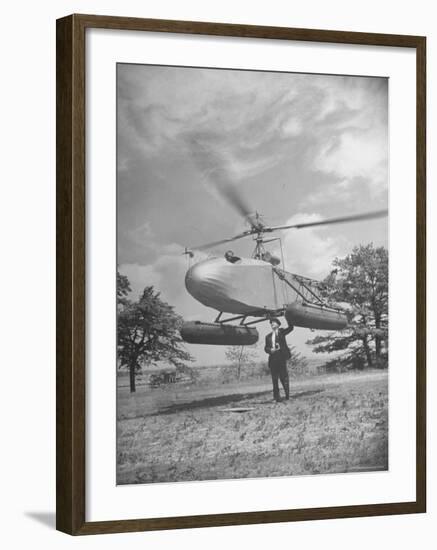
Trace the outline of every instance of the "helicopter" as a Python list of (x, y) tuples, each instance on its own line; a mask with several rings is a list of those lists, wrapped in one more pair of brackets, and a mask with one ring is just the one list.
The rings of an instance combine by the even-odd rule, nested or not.
[[(193, 344), (226, 345), (251, 345), (256, 343), (260, 336), (254, 324), (284, 316), (289, 325), (317, 330), (342, 330), (348, 326), (347, 312), (339, 305), (330, 303), (326, 297), (327, 283), (308, 278), (285, 270), (281, 239), (269, 236), (279, 231), (370, 220), (387, 216), (389, 210), (381, 210), (309, 222), (274, 226), (266, 225), (258, 212), (252, 214), (242, 198), (234, 189), (227, 187), (222, 195), (237, 211), (249, 225), (248, 229), (231, 237), (190, 248), (185, 248), (184, 254), (193, 259), (195, 250), (202, 251), (252, 236), (255, 245), (250, 257), (238, 257), (229, 249), (224, 256), (213, 256), (193, 264), (185, 274), (185, 287), (190, 295), (204, 305), (219, 312), (213, 322), (185, 321), (179, 333), (185, 342)], [(265, 245), (279, 240), (281, 257), (270, 253)]]

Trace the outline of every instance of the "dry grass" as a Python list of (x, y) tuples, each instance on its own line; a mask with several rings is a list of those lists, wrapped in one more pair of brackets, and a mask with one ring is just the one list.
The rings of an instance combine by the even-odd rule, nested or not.
[[(356, 376), (344, 375), (316, 378), (300, 386), (293, 385), (291, 401), (278, 403), (272, 402), (269, 384), (241, 388), (237, 385), (210, 389), (209, 393), (191, 389), (139, 393), (135, 395), (119, 390), (118, 411), (118, 465), (117, 480), (119, 484), (303, 475), (375, 470), (386, 470), (388, 466), (388, 428), (387, 377), (386, 372)], [(224, 411), (231, 407), (254, 408), (242, 413)]]

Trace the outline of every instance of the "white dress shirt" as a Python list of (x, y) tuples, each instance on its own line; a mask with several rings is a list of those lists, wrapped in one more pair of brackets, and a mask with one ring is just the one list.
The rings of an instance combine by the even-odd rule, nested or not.
[(277, 331), (274, 330), (272, 333), (272, 350), (275, 350), (276, 348), (276, 343)]

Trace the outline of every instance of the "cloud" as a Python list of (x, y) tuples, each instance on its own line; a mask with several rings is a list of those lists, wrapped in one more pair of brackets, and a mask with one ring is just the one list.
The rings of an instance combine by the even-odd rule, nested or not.
[[(330, 190), (344, 194), (346, 200), (350, 200), (351, 196), (361, 195), (362, 187), (366, 188), (373, 199), (387, 200), (388, 176), (388, 91), (386, 79), (351, 79), (347, 81), (332, 81), (327, 110), (317, 123), (317, 131), (321, 138), (314, 156), (313, 170), (327, 173), (337, 178)], [(310, 195), (308, 202), (314, 201)]]
[[(308, 211), (320, 210), (322, 205), (335, 206), (335, 214), (346, 207), (348, 212), (359, 211), (366, 200), (378, 200), (381, 205), (387, 200), (388, 160), (387, 131), (387, 83), (386, 79), (241, 71), (122, 65), (119, 69), (118, 88), (119, 112), (119, 154), (120, 190), (124, 190), (125, 182), (135, 182), (137, 195), (146, 185), (145, 174), (150, 174), (149, 188), (163, 186), (172, 194), (165, 198), (168, 204), (175, 200), (176, 181), (180, 188), (188, 178), (201, 184), (215, 199), (219, 196), (234, 204), (239, 213), (245, 215), (264, 208), (265, 199), (253, 194), (252, 187), (261, 183), (266, 174), (273, 193), (268, 208), (283, 212), (283, 205), (278, 203), (281, 189), (289, 185), (286, 204)], [(172, 244), (169, 250), (165, 240), (170, 231), (175, 229), (170, 222), (165, 228), (155, 219), (157, 237), (151, 231), (150, 223), (140, 224), (134, 229), (122, 219), (119, 235), (119, 249), (123, 250), (123, 259), (151, 264), (159, 255), (182, 251), (182, 246)], [(203, 232), (212, 232), (212, 225), (196, 205), (207, 200), (191, 182), (192, 209)], [(217, 236), (228, 236), (223, 223), (218, 229)], [(296, 182), (295, 173), (307, 184)], [(174, 226), (182, 229), (183, 220)], [(128, 170), (133, 161), (136, 168)], [(194, 239), (190, 234), (187, 243)]]
[(122, 146), (120, 152), (122, 167), (126, 166), (126, 158), (133, 148), (125, 146), (127, 142), (143, 154), (152, 156), (161, 154), (168, 147), (180, 148), (192, 144), (190, 137), (205, 138), (205, 148), (214, 147), (219, 155), (226, 157), (232, 176), (241, 179), (258, 174), (278, 162), (284, 153), (281, 142), (296, 138), (302, 132), (301, 115), (303, 98), (278, 75), (265, 73), (247, 73), (239, 71), (225, 71), (146, 67), (149, 78), (140, 78), (142, 67), (123, 66), (119, 71), (119, 90), (118, 97), (120, 142)]
[(152, 264), (159, 258), (174, 257), (180, 257), (184, 251), (183, 247), (176, 243), (159, 243), (149, 221), (147, 221), (142, 224), (131, 229), (118, 230), (118, 249), (123, 252), (123, 258), (134, 258), (140, 264)]
[[(316, 279), (322, 279), (328, 275), (333, 260), (336, 256), (340, 256), (348, 251), (348, 244), (346, 239), (341, 236), (334, 237), (327, 235), (327, 228), (321, 227), (319, 228), (306, 228), (299, 230), (290, 230), (283, 233), (282, 240), (286, 269), (294, 273)], [(286, 225), (290, 224), (317, 221), (323, 217), (318, 214), (314, 213), (300, 213), (293, 216), (287, 220)]]
[(338, 136), (328, 139), (315, 159), (315, 169), (334, 174), (339, 177), (337, 188), (350, 188), (357, 182), (362, 184), (364, 180), (373, 196), (386, 194), (388, 181), (388, 164), (387, 135), (383, 128), (378, 127), (364, 128), (345, 131)]
[[(213, 194), (217, 187), (242, 185), (284, 163), (305, 163), (308, 172), (331, 175), (330, 184), (348, 200), (365, 186), (374, 198), (386, 194), (388, 157), (387, 134), (387, 81), (383, 79), (242, 71), (122, 65), (119, 71), (119, 170), (125, 173), (137, 150), (141, 158), (167, 156), (173, 152), (193, 162), (205, 184)], [(313, 204), (324, 197), (317, 188), (308, 194), (306, 204)]]

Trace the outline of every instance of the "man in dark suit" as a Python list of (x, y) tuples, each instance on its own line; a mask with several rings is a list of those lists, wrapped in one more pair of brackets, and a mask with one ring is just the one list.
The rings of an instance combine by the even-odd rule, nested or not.
[(287, 360), (291, 358), (291, 353), (286, 341), (286, 335), (290, 333), (294, 328), (291, 324), (285, 329), (280, 328), (281, 322), (276, 318), (272, 318), (270, 322), (272, 330), (272, 332), (266, 335), (265, 342), (265, 351), (269, 356), (268, 363), (272, 378), (273, 388), (273, 396), (276, 402), (280, 402), (280, 394), (278, 380), (280, 380), (285, 393), (285, 399), (289, 400), (289, 377), (287, 367)]

